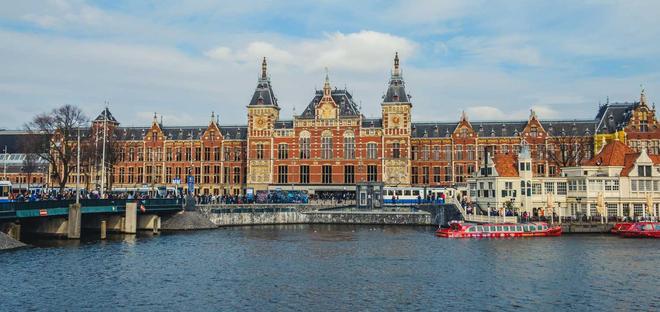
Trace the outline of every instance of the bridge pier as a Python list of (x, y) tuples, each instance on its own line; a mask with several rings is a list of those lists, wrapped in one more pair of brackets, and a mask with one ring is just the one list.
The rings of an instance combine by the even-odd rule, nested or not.
[(139, 215), (138, 218), (137, 226), (138, 230), (152, 230), (153, 234), (158, 233), (161, 227), (161, 220), (160, 216), (156, 215)]
[(7, 235), (16, 240), (16, 241), (20, 241), (21, 235), (21, 226), (20, 224), (12, 223), (8, 226), (7, 233)]
[(131, 203), (126, 203), (124, 223), (124, 227), (123, 232), (129, 234), (135, 234), (137, 231), (137, 205), (136, 201)]
[(70, 204), (68, 213), (67, 232), (67, 239), (80, 239), (81, 227), (81, 216), (82, 218), (81, 209), (81, 204)]

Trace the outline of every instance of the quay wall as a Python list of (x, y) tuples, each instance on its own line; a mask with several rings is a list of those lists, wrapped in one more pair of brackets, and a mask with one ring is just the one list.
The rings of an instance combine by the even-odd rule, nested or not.
[(562, 223), (561, 225), (563, 233), (569, 234), (573, 233), (577, 234), (582, 233), (609, 233), (613, 227), (615, 223), (608, 223), (604, 224), (598, 223)]
[(431, 213), (422, 211), (414, 212), (359, 211), (309, 211), (301, 212), (294, 208), (239, 208), (235, 209), (225, 208), (218, 208), (214, 209), (202, 209), (201, 213), (207, 216), (211, 222), (218, 226), (251, 225), (280, 224), (368, 224), (391, 225), (432, 225), (434, 220)]

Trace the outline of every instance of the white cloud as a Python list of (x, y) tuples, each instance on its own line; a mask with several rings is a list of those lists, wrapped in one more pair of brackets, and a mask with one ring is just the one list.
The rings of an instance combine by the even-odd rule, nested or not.
[(253, 62), (260, 57), (264, 56), (277, 62), (292, 66), (300, 67), (306, 71), (317, 71), (327, 66), (332, 70), (345, 70), (355, 72), (366, 72), (388, 68), (395, 51), (408, 58), (412, 56), (417, 48), (417, 44), (410, 40), (390, 34), (372, 31), (359, 31), (361, 32), (344, 34), (339, 32), (328, 34), (322, 39), (318, 40), (312, 39), (308, 40), (282, 41), (278, 44), (261, 41), (250, 42), (243, 48), (235, 52), (224, 46), (214, 48), (204, 53), (211, 58), (225, 61), (244, 62)]
[(488, 63), (507, 63), (534, 66), (542, 65), (544, 62), (538, 49), (533, 46), (527, 38), (517, 35), (507, 35), (498, 37), (457, 37), (452, 39), (448, 42), (448, 46), (452, 49), (458, 50), (477, 61)]

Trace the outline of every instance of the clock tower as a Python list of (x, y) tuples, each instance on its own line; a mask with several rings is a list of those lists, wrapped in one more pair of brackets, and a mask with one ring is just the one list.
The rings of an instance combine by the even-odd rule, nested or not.
[(410, 97), (406, 92), (404, 83), (399, 65), (399, 60), (398, 53), (396, 53), (388, 89), (383, 98), (382, 109), (383, 131), (384, 141), (383, 158), (383, 182), (387, 185), (410, 185), (411, 181), (410, 176), (410, 146), (411, 124), (411, 111), (412, 105), (410, 101)]
[(265, 190), (272, 181), (272, 163), (274, 154), (273, 139), (273, 134), (275, 122), (279, 119), (279, 114), (280, 108), (277, 103), (277, 99), (274, 95), (267, 71), (267, 63), (265, 57), (262, 62), (262, 68), (258, 83), (252, 98), (248, 106), (248, 128), (247, 151), (247, 187), (257, 190)]

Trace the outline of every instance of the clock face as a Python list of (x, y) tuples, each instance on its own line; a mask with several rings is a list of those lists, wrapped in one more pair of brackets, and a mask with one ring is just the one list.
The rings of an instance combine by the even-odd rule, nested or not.
[(264, 118), (257, 118), (255, 121), (256, 126), (258, 129), (262, 129), (265, 128), (266, 124), (266, 122)]
[(396, 115), (392, 115), (390, 119), (391, 127), (396, 128), (400, 127), (402, 126), (403, 118), (400, 114), (394, 114)]

